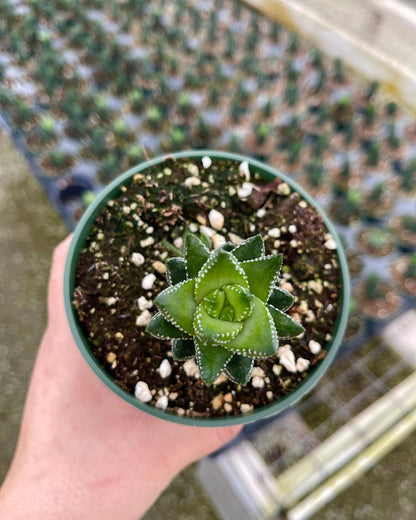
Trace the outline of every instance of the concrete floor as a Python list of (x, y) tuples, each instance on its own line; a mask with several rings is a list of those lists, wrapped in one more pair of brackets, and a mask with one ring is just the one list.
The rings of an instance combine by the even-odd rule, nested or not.
[(0, 130), (0, 328), (0, 482), (2, 481), (12, 456), (18, 431), (23, 403), (39, 341), (45, 325), (46, 313), (46, 289), (52, 251), (55, 245), (66, 236), (67, 232), (58, 216), (50, 205), (38, 182), (34, 179), (27, 165), (12, 143), (8, 135)]

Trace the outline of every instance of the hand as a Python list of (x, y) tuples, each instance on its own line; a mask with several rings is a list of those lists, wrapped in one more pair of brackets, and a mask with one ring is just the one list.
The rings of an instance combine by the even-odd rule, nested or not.
[(41, 342), (26, 401), (18, 444), (12, 465), (0, 492), (0, 519), (5, 520), (19, 519), (66, 520), (137, 520), (151, 505), (173, 477), (188, 464), (218, 448), (238, 433), (241, 427), (213, 428), (201, 428), (179, 425), (161, 420), (136, 409), (111, 392), (92, 372), (77, 349), (67, 323), (63, 301), (63, 277), (65, 261), (70, 241), (69, 237), (55, 249), (51, 271), (48, 294), (48, 324)]

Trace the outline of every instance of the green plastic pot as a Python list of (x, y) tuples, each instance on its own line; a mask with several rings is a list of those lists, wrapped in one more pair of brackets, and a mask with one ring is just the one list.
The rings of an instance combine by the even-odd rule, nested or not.
[[(331, 222), (313, 199), (298, 185), (289, 178), (271, 167), (245, 156), (212, 150), (200, 150), (176, 153), (159, 157), (140, 164), (121, 175), (104, 189), (87, 209), (76, 228), (69, 250), (65, 268), (64, 287), (64, 295), (67, 317), (72, 334), (83, 356), (95, 374), (117, 395), (135, 407), (154, 416), (177, 423), (196, 426), (208, 426), (215, 427), (253, 422), (282, 412), (291, 407), (308, 393), (317, 383), (324, 374), (334, 359), (340, 347), (347, 323), (350, 293), (350, 282), (348, 268), (342, 244)], [(87, 340), (78, 321), (77, 316), (72, 304), (72, 298), (75, 281), (75, 271), (80, 253), (84, 247), (91, 228), (102, 207), (110, 200), (120, 196), (122, 185), (128, 185), (135, 174), (146, 170), (152, 166), (163, 163), (166, 157), (198, 159), (208, 155), (211, 159), (233, 160), (239, 162), (248, 161), (251, 172), (257, 172), (266, 180), (272, 180), (276, 177), (280, 178), (319, 211), (329, 231), (337, 243), (337, 251), (340, 268), (340, 311), (333, 331), (329, 331), (333, 339), (326, 345), (327, 355), (317, 366), (311, 369), (305, 378), (292, 393), (277, 400), (248, 414), (243, 414), (239, 416), (203, 418), (180, 416), (156, 408), (140, 401), (130, 394), (120, 388), (104, 370), (90, 350)]]

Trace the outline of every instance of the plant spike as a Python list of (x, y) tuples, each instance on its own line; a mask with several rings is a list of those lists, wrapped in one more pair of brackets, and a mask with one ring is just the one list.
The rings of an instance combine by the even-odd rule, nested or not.
[(245, 385), (250, 380), (254, 359), (276, 355), (280, 338), (289, 338), (297, 336), (304, 332), (304, 328), (286, 312), (294, 302), (294, 297), (288, 292), (278, 287), (278, 277), (282, 263), (282, 254), (265, 255), (264, 244), (260, 234), (250, 238), (235, 246), (229, 242), (212, 251), (195, 235), (188, 232), (184, 238), (184, 257), (169, 258), (167, 262), (167, 278), (170, 286), (160, 293), (154, 301), (160, 311), (153, 316), (146, 330), (158, 338), (171, 340), (173, 357), (178, 361), (195, 357), (202, 380), (210, 386), (223, 371), (233, 382)]

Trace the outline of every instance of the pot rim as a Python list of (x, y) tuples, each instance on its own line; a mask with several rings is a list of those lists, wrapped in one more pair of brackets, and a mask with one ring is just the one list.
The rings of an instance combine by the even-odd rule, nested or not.
[[(217, 427), (244, 424), (270, 417), (291, 408), (313, 388), (325, 373), (339, 351), (347, 323), (351, 290), (349, 273), (345, 253), (341, 242), (333, 225), (317, 202), (300, 186), (287, 176), (274, 168), (248, 156), (214, 150), (191, 150), (162, 155), (139, 164), (120, 175), (101, 191), (86, 210), (75, 229), (66, 260), (64, 278), (64, 299), (66, 314), (72, 335), (82, 355), (95, 374), (114, 392), (121, 398), (142, 411), (165, 420), (184, 425)], [(310, 370), (304, 380), (299, 383), (291, 393), (249, 413), (236, 416), (220, 417), (194, 417), (180, 416), (141, 402), (133, 395), (121, 389), (105, 371), (91, 352), (78, 320), (72, 304), (72, 297), (75, 279), (75, 270), (79, 256), (96, 216), (107, 201), (118, 196), (123, 185), (134, 175), (166, 160), (183, 158), (196, 159), (206, 156), (215, 159), (232, 160), (238, 162), (248, 161), (251, 171), (255, 171), (268, 181), (278, 176), (318, 211), (322, 218), (328, 231), (337, 243), (337, 254), (340, 268), (341, 288), (339, 300), (340, 310), (334, 328), (331, 341), (326, 344), (327, 355), (318, 365)]]

